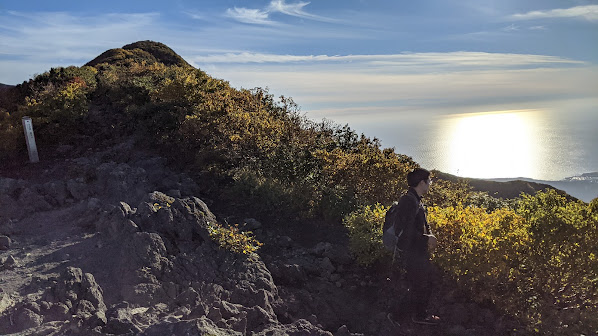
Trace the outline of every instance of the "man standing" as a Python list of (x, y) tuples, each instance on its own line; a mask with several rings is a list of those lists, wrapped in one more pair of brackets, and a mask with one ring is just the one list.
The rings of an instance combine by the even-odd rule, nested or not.
[(421, 201), (422, 196), (428, 192), (431, 184), (430, 171), (418, 167), (407, 175), (409, 190), (399, 199), (396, 223), (403, 223), (403, 232), (398, 238), (398, 242), (404, 262), (408, 287), (407, 302), (400, 302), (401, 306), (407, 305), (413, 310), (412, 321), (418, 324), (434, 325), (440, 322), (439, 317), (426, 313), (431, 294), (434, 289), (434, 267), (430, 260), (430, 251), (434, 250), (437, 244), (437, 239), (432, 233), (426, 218), (426, 211)]

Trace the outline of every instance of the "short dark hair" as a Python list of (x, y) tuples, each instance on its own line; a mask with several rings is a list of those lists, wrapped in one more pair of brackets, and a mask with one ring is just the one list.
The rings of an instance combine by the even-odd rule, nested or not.
[(427, 181), (430, 177), (430, 171), (427, 170), (422, 168), (417, 168), (407, 174), (407, 180), (408, 186), (412, 187), (416, 187), (420, 182), (421, 181)]

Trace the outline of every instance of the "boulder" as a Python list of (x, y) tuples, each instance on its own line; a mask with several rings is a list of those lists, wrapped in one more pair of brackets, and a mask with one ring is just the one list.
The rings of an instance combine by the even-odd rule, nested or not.
[(43, 317), (39, 315), (31, 310), (27, 308), (22, 308), (17, 310), (14, 314), (14, 319), (15, 327), (14, 325), (15, 330), (23, 330), (31, 328), (38, 327), (43, 323)]
[[(47, 314), (53, 319), (57, 319), (62, 315), (73, 316), (87, 326), (91, 328), (107, 323), (105, 313), (107, 309), (103, 299), (102, 289), (96, 282), (94, 276), (89, 273), (83, 273), (81, 269), (73, 267), (67, 267), (56, 282), (56, 285), (45, 293), (43, 297), (44, 301), (55, 303)], [(66, 313), (63, 311), (67, 309)]]
[(80, 179), (71, 179), (67, 181), (66, 186), (67, 189), (71, 196), (76, 200), (82, 200), (86, 199), (89, 195), (89, 190), (88, 186), (84, 183), (83, 179), (79, 178)]
[(18, 200), (18, 204), (21, 208), (22, 215), (24, 215), (28, 212), (46, 211), (51, 209), (52, 207), (45, 199), (45, 198), (31, 188), (25, 188), (19, 196)]
[(0, 260), (0, 270), (7, 269), (13, 269), (20, 266), (20, 265), (16, 259), (11, 255), (9, 255), (9, 256), (2, 260)]
[(0, 250), (7, 250), (10, 248), (11, 244), (11, 240), (8, 236), (0, 235)]
[(65, 182), (57, 180), (59, 181), (51, 181), (44, 184), (43, 188), (49, 202), (55, 206), (60, 206), (64, 205), (68, 195), (67, 187)]
[(126, 334), (137, 334), (142, 330), (134, 323), (133, 311), (127, 302), (122, 302), (110, 308), (106, 313), (107, 321), (106, 325), (102, 330), (107, 333), (119, 335)]

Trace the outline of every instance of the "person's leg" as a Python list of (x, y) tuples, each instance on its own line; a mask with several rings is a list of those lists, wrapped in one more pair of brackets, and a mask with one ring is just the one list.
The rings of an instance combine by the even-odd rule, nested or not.
[(423, 319), (427, 317), (427, 310), (432, 290), (431, 286), (432, 282), (432, 266), (428, 257), (423, 255), (419, 256), (415, 255), (409, 258), (407, 262), (407, 278), (409, 286), (409, 297), (410, 305), (413, 309), (412, 311), (417, 319)]

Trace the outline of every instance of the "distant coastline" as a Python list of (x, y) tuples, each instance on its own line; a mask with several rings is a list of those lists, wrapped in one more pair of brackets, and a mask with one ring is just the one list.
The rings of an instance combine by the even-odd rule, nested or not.
[(506, 199), (510, 199), (518, 197), (521, 193), (534, 194), (539, 191), (549, 189), (556, 189), (569, 198), (573, 198), (581, 200), (588, 203), (598, 196), (598, 172), (579, 175), (556, 181), (527, 178), (520, 177), (516, 178), (497, 178), (489, 179), (461, 177), (439, 171), (435, 171), (435, 175), (439, 178), (451, 181), (465, 180), (476, 191), (486, 192), (491, 196)]
[(562, 180), (555, 181), (539, 180), (528, 178), (508, 178), (486, 179), (487, 181), (504, 182), (509, 182), (518, 180), (522, 181), (549, 185), (553, 187), (564, 191), (568, 194), (585, 202), (591, 202), (593, 199), (598, 197), (598, 172), (594, 172), (590, 173), (585, 173), (581, 175), (569, 177)]

